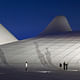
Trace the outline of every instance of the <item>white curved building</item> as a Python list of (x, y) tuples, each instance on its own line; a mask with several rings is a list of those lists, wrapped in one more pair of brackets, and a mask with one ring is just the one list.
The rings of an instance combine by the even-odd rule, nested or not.
[[(28, 71), (47, 71), (60, 70), (64, 70), (64, 66), (63, 63), (66, 62), (64, 63), (68, 64), (67, 70), (69, 71), (70, 70), (80, 70), (80, 32), (72, 32), (70, 27), (67, 21), (66, 22), (66, 18), (62, 16), (61, 18), (61, 16), (54, 19), (56, 20), (55, 23), (55, 27), (54, 24), (50, 26), (50, 29), (49, 30), (49, 25), (47, 30), (46, 28), (45, 31), (44, 31), (37, 37), (24, 40), (11, 43), (0, 46), (0, 66), (6, 68), (12, 68), (23, 71), (25, 70), (25, 63), (27, 60), (28, 67)], [(57, 29), (55, 33), (55, 29), (56, 25), (58, 25), (56, 29), (60, 26), (60, 27), (65, 28), (62, 30), (63, 29), (58, 29), (58, 32)], [(60, 62), (62, 65), (62, 67), (59, 66)], [(59, 25), (57, 23), (57, 19), (59, 19), (58, 21)], [(51, 29), (54, 29), (52, 30), (51, 31), (50, 33), (50, 30)], [(66, 28), (63, 27), (68, 27)]]

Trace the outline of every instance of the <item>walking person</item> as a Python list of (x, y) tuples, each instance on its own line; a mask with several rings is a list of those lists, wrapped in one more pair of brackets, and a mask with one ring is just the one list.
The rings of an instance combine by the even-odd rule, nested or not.
[(68, 63), (66, 63), (65, 66), (66, 66), (66, 70), (68, 70)]
[(62, 66), (62, 64), (60, 62), (59, 65), (60, 69)]
[(28, 71), (28, 62), (26, 60), (25, 65), (25, 70)]
[(64, 71), (66, 68), (66, 63), (64, 61), (63, 66)]

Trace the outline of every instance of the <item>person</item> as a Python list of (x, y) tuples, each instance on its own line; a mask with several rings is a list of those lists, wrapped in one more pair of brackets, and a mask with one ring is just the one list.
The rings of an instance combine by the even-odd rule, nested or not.
[(59, 65), (60, 69), (62, 66), (61, 62)]
[(64, 61), (63, 66), (64, 71), (66, 68), (66, 63)]
[(66, 67), (66, 71), (68, 68), (68, 63), (66, 63), (65, 65)]
[(25, 65), (25, 70), (28, 71), (28, 64), (26, 60)]

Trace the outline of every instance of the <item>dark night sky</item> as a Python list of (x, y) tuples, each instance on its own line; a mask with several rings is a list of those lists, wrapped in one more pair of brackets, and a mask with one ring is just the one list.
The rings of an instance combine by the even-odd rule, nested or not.
[(19, 0), (3, 0), (1, 1), (0, 2), (0, 23), (2, 24), (20, 40), (23, 39), (36, 36), (37, 35), (42, 31), (44, 30), (44, 29), (51, 21), (55, 16), (63, 15), (66, 16), (73, 30), (80, 30), (80, 0), (24, 0), (26, 1), (22, 0), (21, 1)]

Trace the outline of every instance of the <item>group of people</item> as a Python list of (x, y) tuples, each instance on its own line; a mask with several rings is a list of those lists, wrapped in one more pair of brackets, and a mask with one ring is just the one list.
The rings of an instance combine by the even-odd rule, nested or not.
[(65, 69), (63, 70), (68, 70), (68, 63), (64, 63), (66, 62), (62, 63), (59, 63), (59, 67)]
[[(64, 63), (66, 62), (62, 63), (59, 63), (59, 67), (62, 68), (64, 69), (62, 70), (68, 70), (68, 63)], [(28, 71), (28, 62), (26, 60), (25, 65), (25, 70)]]

